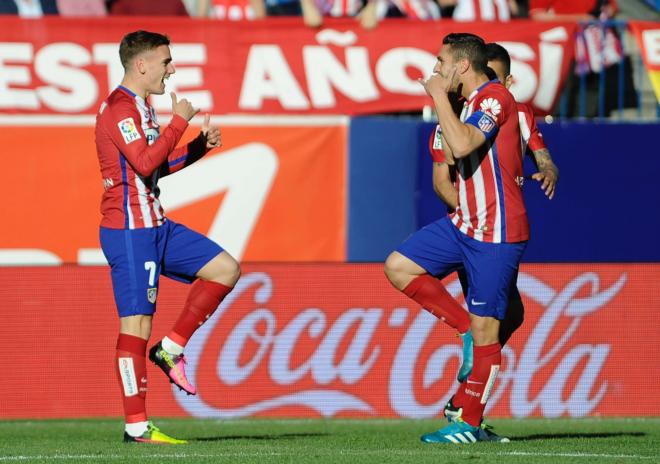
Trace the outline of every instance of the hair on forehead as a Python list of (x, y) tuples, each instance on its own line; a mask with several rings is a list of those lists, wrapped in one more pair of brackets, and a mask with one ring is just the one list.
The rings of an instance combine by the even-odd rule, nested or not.
[(485, 73), (487, 65), (485, 42), (482, 38), (474, 34), (468, 33), (451, 33), (444, 37), (442, 43), (446, 46), (450, 46), (450, 52), (454, 60), (467, 59), (475, 71), (481, 73)]
[(127, 69), (131, 61), (138, 55), (142, 53), (159, 47), (159, 46), (171, 44), (168, 36), (161, 34), (142, 30), (138, 30), (125, 35), (120, 43), (119, 52), (121, 62), (124, 68)]

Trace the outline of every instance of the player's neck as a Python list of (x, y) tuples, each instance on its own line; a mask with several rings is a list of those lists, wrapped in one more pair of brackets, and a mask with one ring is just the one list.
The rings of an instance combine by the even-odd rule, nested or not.
[(468, 100), (473, 91), (477, 89), (490, 80), (488, 78), (485, 74), (480, 73), (478, 74), (474, 73), (465, 77), (462, 83), (463, 84), (461, 93), (463, 97)]
[(127, 76), (125, 76), (120, 85), (125, 88), (129, 90), (135, 94), (146, 100), (147, 96), (148, 96), (148, 92), (141, 87), (138, 83), (131, 79)]

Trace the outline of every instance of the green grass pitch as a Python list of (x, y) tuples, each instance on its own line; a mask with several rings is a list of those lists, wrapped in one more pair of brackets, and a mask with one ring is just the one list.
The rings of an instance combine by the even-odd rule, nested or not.
[(122, 463), (126, 462), (235, 463), (267, 463), (294, 462), (318, 464), (325, 463), (470, 463), (475, 464), (498, 463), (512, 464), (613, 463), (660, 463), (660, 418), (616, 419), (503, 419), (491, 421), (499, 434), (509, 436), (511, 443), (479, 443), (471, 445), (432, 445), (419, 442), (419, 435), (445, 424), (438, 420), (359, 420), (331, 419), (325, 420), (269, 419), (217, 420), (178, 419), (158, 419), (154, 421), (163, 431), (176, 437), (190, 440), (189, 444), (176, 446), (133, 444), (122, 444), (123, 427), (119, 419), (0, 421), (0, 463), (57, 462)]

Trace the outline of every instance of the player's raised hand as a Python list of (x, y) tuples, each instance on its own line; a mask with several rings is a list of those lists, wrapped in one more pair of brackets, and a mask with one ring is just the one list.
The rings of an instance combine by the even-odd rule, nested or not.
[(202, 132), (206, 138), (206, 147), (208, 150), (222, 146), (221, 136), (220, 129), (216, 126), (210, 126), (210, 115), (207, 113), (205, 116), (201, 129)]
[(435, 73), (427, 79), (417, 79), (424, 88), (429, 96), (437, 95), (441, 92), (447, 94), (451, 91), (452, 84), (455, 78), (458, 69), (455, 66), (446, 76), (439, 73)]
[(544, 192), (548, 199), (552, 199), (554, 197), (556, 185), (558, 178), (556, 172), (551, 169), (546, 169), (532, 175), (532, 178), (540, 182), (541, 182), (541, 188)]
[(190, 121), (200, 110), (194, 108), (190, 102), (186, 99), (177, 100), (176, 94), (174, 92), (170, 92), (171, 97), (172, 101), (172, 113), (180, 116), (188, 121)]

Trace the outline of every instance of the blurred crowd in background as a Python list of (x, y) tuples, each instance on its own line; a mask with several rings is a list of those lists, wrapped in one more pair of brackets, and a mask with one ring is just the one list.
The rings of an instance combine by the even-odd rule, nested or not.
[[(565, 100), (560, 115), (570, 117), (608, 116), (617, 105), (617, 95), (620, 101), (623, 87), (623, 108), (639, 107), (640, 96), (635, 89), (633, 64), (625, 45), (625, 23), (611, 19), (630, 19), (660, 20), (660, 0), (604, 0), (0, 0), (0, 15), (17, 15), (24, 18), (39, 18), (49, 14), (67, 17), (134, 16), (182, 16), (220, 20), (256, 20), (268, 17), (299, 16), (308, 27), (321, 27), (325, 18), (353, 17), (364, 29), (372, 29), (388, 18), (401, 18), (424, 21), (450, 19), (456, 21), (494, 21), (503, 22), (526, 18), (537, 21), (580, 21), (575, 50), (575, 71), (564, 87)], [(604, 87), (611, 98), (598, 97), (599, 87)]]
[(580, 20), (613, 18), (617, 13), (618, 8), (615, 0), (157, 0), (0, 0), (0, 14), (11, 14), (34, 18), (46, 15), (79, 16), (132, 15), (187, 16), (230, 20), (257, 19), (272, 16), (302, 16), (305, 23), (312, 27), (321, 26), (324, 17), (355, 17), (365, 28), (373, 28), (384, 18), (397, 17), (418, 20), (435, 20), (446, 18), (462, 21), (508, 21), (513, 18), (531, 18), (537, 20)]

